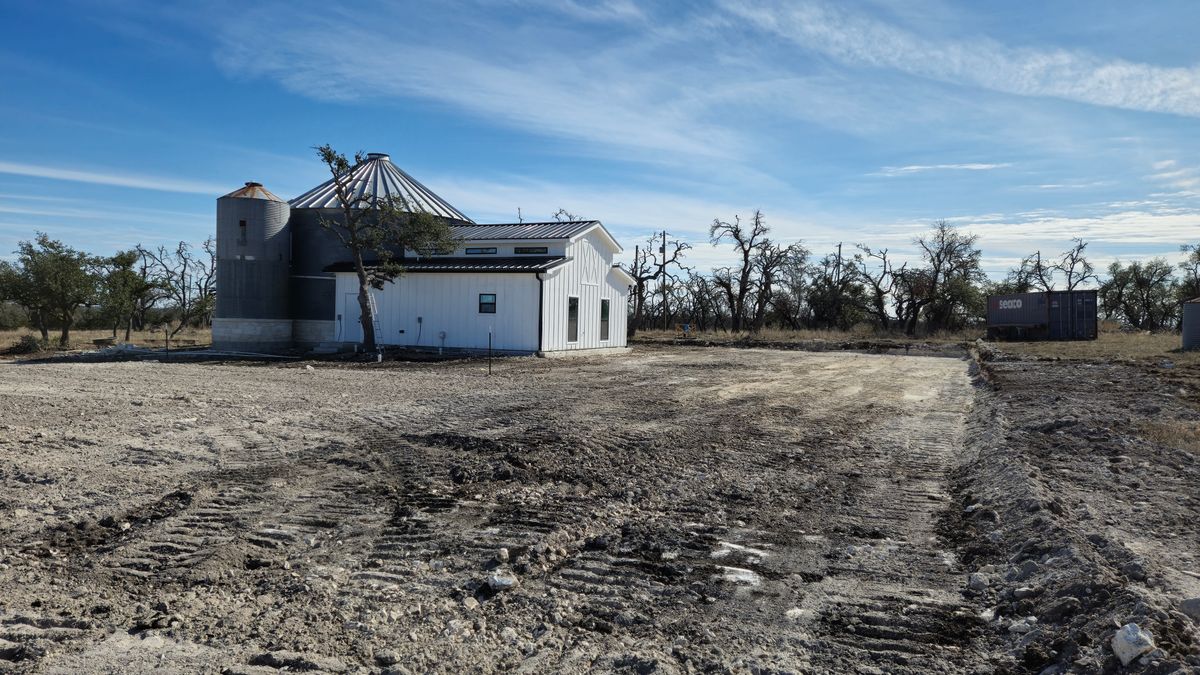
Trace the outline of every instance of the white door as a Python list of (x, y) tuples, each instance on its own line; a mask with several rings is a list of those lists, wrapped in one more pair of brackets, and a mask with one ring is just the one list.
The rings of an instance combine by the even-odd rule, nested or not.
[(358, 301), (358, 293), (346, 293), (343, 299), (341, 317), (341, 342), (359, 343), (363, 341), (361, 322), (361, 308)]

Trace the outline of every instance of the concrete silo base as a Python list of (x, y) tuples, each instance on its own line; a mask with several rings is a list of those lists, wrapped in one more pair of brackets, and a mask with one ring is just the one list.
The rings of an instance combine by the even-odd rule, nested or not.
[(323, 343), (334, 342), (336, 338), (336, 322), (331, 320), (305, 320), (297, 319), (292, 322), (292, 337), (297, 347), (312, 347)]
[(292, 348), (293, 344), (292, 332), (294, 323), (289, 319), (214, 318), (212, 322), (212, 336), (214, 349), (223, 350), (269, 352), (286, 350)]

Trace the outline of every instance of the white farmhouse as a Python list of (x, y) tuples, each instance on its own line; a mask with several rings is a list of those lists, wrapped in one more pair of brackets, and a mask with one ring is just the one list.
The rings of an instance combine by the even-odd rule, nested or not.
[[(614, 262), (621, 247), (599, 221), (477, 224), (395, 166), (387, 155), (373, 154), (350, 172), (354, 193), (380, 196), (403, 195), (409, 204), (446, 220), (463, 244), (452, 254), (405, 260), (406, 274), (372, 292), (380, 344), (432, 349), (479, 350), (556, 355), (589, 350), (593, 353), (626, 349), (626, 304), (633, 279)], [(331, 180), (286, 203), (255, 182), (218, 200), (218, 298), (212, 333), (216, 348), (269, 350), (290, 348), (345, 349), (363, 342), (356, 277), (348, 252), (319, 221), (340, 218)]]

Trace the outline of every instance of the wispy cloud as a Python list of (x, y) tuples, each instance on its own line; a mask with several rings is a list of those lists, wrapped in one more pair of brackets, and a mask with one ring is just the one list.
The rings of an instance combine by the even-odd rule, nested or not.
[(0, 161), (0, 173), (57, 180), (169, 192), (211, 195), (218, 195), (228, 191), (228, 186), (224, 186), (182, 179), (124, 173), (117, 171), (96, 172), (14, 162)]
[(1177, 160), (1166, 160), (1153, 163), (1152, 168), (1157, 172), (1147, 176), (1149, 180), (1167, 185), (1172, 188), (1190, 191), (1200, 187), (1200, 167), (1181, 165)]
[(539, 7), (558, 12), (579, 20), (604, 22), (617, 21), (638, 21), (646, 19), (646, 15), (638, 5), (631, 0), (602, 0), (598, 2), (581, 2), (577, 0), (515, 0), (514, 4)]
[(967, 84), (1009, 94), (1052, 97), (1108, 107), (1200, 117), (1200, 67), (1167, 67), (1099, 57), (1085, 52), (1062, 49), (1014, 48), (984, 36), (967, 41), (939, 37), (931, 39), (841, 7), (809, 2), (742, 0), (724, 0), (723, 8), (762, 30), (775, 34), (801, 47), (851, 65), (896, 70), (908, 74), (956, 84)]
[(1071, 183), (1049, 183), (1027, 186), (1040, 190), (1072, 190), (1093, 188), (1112, 184), (1112, 181), (1105, 181), (1100, 181), (1079, 182)]
[[(706, 121), (702, 92), (706, 83), (704, 69), (676, 61), (649, 68), (640, 59), (653, 40), (648, 34), (640, 45), (595, 43), (550, 26), (538, 31), (493, 24), (465, 27), (460, 35), (422, 29), (408, 13), (391, 10), (377, 6), (368, 25), (358, 13), (321, 12), (321, 18), (272, 17), (273, 30), (262, 32), (254, 21), (239, 20), (224, 27), (216, 61), (230, 75), (267, 77), (298, 94), (323, 100), (351, 102), (423, 99), (506, 126), (600, 148), (619, 148), (621, 158), (675, 163), (685, 158), (734, 156), (746, 140), (737, 132)], [(631, 14), (635, 7), (626, 3), (609, 3), (603, 11), (570, 4), (559, 8), (570, 13)], [(477, 38), (464, 43), (463, 33)], [(479, 37), (504, 34), (502, 39)]]
[(987, 171), (1010, 167), (1012, 163), (949, 163), (947, 164), (917, 165), (910, 165), (895, 167), (885, 167), (878, 172), (870, 175), (893, 176), (901, 176), (933, 171)]

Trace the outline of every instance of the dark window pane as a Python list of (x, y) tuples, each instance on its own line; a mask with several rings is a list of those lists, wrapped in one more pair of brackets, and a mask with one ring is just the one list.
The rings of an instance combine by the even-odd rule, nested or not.
[(575, 297), (570, 297), (568, 301), (568, 336), (567, 338), (568, 342), (578, 342), (578, 320), (579, 298)]
[(496, 313), (496, 294), (479, 294), (479, 313), (488, 313), (492, 314)]
[(493, 254), (497, 253), (497, 247), (469, 247), (465, 249), (465, 254)]
[(514, 247), (514, 254), (548, 254), (548, 247)]
[(610, 301), (607, 299), (601, 299), (600, 320), (600, 340), (609, 340), (609, 305)]

